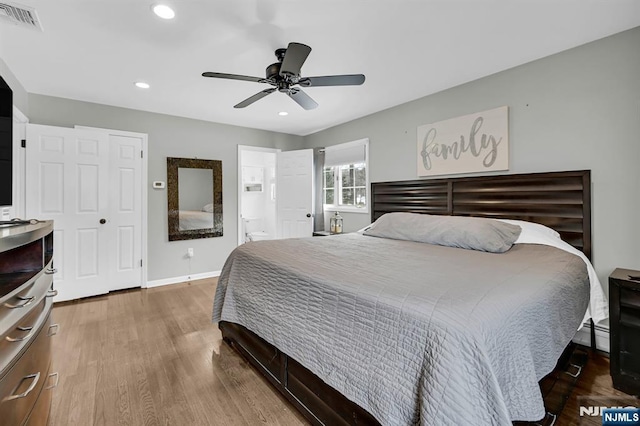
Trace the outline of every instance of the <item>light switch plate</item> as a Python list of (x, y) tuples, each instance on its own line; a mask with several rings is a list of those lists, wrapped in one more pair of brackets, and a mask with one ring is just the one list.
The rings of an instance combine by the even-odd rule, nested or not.
[(154, 189), (164, 189), (165, 187), (165, 182), (161, 181), (154, 181), (152, 185)]

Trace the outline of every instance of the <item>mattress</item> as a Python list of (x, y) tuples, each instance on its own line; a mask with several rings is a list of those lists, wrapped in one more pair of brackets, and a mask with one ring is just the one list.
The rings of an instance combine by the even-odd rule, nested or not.
[(538, 381), (551, 371), (581, 322), (589, 301), (589, 280), (584, 260), (557, 248), (535, 244), (519, 244), (500, 254), (350, 234), (340, 236), (255, 242), (242, 245), (230, 255), (221, 273), (214, 302), (213, 322), (222, 320), (241, 324), (298, 361), (353, 402), (361, 406), (384, 425), (433, 424), (508, 425), (514, 420), (535, 421), (546, 415)]

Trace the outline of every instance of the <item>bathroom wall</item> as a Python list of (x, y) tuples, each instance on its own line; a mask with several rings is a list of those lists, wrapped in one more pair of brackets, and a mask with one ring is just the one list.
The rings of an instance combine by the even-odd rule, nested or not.
[(258, 230), (263, 231), (275, 238), (276, 234), (276, 201), (271, 187), (275, 187), (275, 173), (276, 155), (273, 153), (254, 151), (242, 151), (242, 159), (243, 181), (251, 183), (251, 176), (255, 177), (259, 174), (262, 181), (262, 191), (242, 191), (241, 202), (241, 211), (242, 217), (250, 221), (249, 225), (249, 230)]

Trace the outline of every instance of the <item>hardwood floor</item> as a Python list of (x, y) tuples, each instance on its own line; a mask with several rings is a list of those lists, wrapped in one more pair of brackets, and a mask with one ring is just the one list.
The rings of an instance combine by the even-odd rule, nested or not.
[[(210, 279), (150, 289), (121, 291), (110, 295), (54, 305), (53, 320), (60, 324), (60, 330), (53, 342), (53, 370), (60, 373), (59, 387), (55, 390), (49, 425), (256, 425), (301, 425), (309, 423), (232, 349), (223, 343), (218, 329), (210, 320), (216, 279)], [(613, 389), (608, 371), (608, 358), (600, 354), (593, 354), (556, 425), (579, 425), (577, 395), (625, 395)]]
[[(601, 353), (590, 353), (590, 357), (579, 378), (571, 395), (567, 401), (561, 416), (560, 415), (555, 425), (566, 426), (598, 426), (602, 425), (602, 417), (584, 417), (581, 419), (579, 415), (579, 397), (625, 397), (625, 399), (630, 399), (628, 395), (613, 388), (612, 381), (609, 371), (609, 358)], [(634, 405), (640, 407), (640, 401), (635, 400)], [(614, 403), (613, 401), (607, 404)]]
[(55, 390), (49, 425), (258, 425), (298, 425), (307, 423), (286, 401), (233, 350), (222, 342), (219, 330), (211, 322), (212, 303), (216, 280), (211, 279), (145, 290), (132, 290), (54, 306), (53, 319), (60, 324), (60, 331), (54, 339), (53, 370), (60, 373), (59, 387)]

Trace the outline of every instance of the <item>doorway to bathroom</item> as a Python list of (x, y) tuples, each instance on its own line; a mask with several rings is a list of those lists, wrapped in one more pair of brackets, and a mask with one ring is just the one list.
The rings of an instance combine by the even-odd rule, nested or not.
[(311, 237), (313, 232), (314, 216), (314, 188), (313, 149), (292, 150), (283, 152), (279, 149), (238, 145), (238, 245), (251, 241), (269, 240), (273, 239)]
[(276, 160), (279, 149), (246, 146), (238, 145), (238, 180), (239, 184), (238, 205), (239, 218), (238, 235), (238, 245), (251, 241), (276, 239), (277, 232), (276, 177)]

